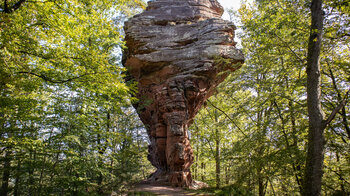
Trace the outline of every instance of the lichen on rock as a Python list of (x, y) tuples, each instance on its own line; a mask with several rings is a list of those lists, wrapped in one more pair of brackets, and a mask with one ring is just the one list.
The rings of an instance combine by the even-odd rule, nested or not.
[(146, 126), (150, 142), (148, 159), (158, 170), (150, 177), (149, 181), (163, 182), (175, 186), (190, 187), (193, 183), (190, 171), (190, 167), (194, 159), (188, 135), (188, 128), (204, 102), (212, 95), (217, 85), (229, 75), (224, 71), (234, 71), (231, 66), (225, 66), (214, 58), (219, 57), (223, 59), (228, 59), (231, 64), (239, 64), (235, 68), (239, 68), (244, 59), (242, 52), (235, 47), (234, 36), (235, 27), (233, 23), (220, 19), (224, 8), (215, 0), (155, 0), (149, 2), (146, 10), (130, 19), (125, 23), (126, 43), (127, 48), (124, 52), (123, 63), (131, 77), (138, 82), (138, 91), (137, 96), (139, 103), (135, 105), (141, 120)]

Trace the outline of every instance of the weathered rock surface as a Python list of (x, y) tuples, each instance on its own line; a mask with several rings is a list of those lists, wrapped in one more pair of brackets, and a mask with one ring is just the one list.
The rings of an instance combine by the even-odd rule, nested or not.
[(150, 142), (148, 159), (158, 170), (150, 177), (150, 181), (166, 182), (174, 186), (189, 187), (193, 182), (190, 171), (190, 167), (193, 162), (193, 153), (191, 148), (187, 130), (202, 105), (213, 93), (217, 85), (224, 80), (227, 75), (228, 71), (233, 71), (239, 68), (244, 59), (241, 51), (235, 48), (234, 35), (235, 27), (233, 23), (220, 19), (224, 8), (215, 0), (155, 0), (149, 2), (146, 10), (130, 19), (125, 23), (126, 43), (128, 50), (124, 51), (124, 58), (123, 62), (132, 78), (138, 82), (138, 90), (137, 97), (140, 101), (135, 106), (142, 121), (146, 126)]

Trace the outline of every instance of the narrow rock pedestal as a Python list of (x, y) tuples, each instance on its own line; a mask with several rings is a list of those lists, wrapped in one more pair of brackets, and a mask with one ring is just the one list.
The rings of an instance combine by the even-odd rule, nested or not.
[(190, 167), (193, 162), (193, 153), (191, 148), (187, 130), (202, 105), (215, 91), (215, 87), (227, 77), (229, 71), (233, 71), (239, 68), (244, 59), (242, 52), (235, 48), (234, 35), (235, 27), (233, 23), (220, 19), (224, 8), (215, 0), (155, 0), (149, 2), (146, 10), (130, 19), (125, 23), (126, 41), (127, 50), (124, 51), (123, 63), (132, 79), (138, 81), (138, 90), (137, 97), (140, 101), (135, 106), (142, 121), (146, 127), (150, 142), (148, 160), (158, 169), (148, 180), (155, 182), (164, 182), (174, 186), (190, 187), (193, 182), (190, 171)]

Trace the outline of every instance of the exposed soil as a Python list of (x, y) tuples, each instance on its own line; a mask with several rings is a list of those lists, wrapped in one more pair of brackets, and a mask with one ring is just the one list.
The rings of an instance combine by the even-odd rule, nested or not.
[(178, 187), (174, 187), (163, 185), (152, 184), (146, 183), (141, 183), (136, 185), (133, 191), (134, 192), (145, 192), (152, 193), (156, 195), (169, 196), (183, 196), (204, 195), (202, 194), (201, 194), (189, 191)]

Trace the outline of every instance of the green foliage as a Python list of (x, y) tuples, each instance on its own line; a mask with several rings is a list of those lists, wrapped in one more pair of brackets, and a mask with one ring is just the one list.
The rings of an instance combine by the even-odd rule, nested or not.
[[(142, 126), (131, 106), (133, 99), (130, 94), (136, 91), (134, 86), (125, 84), (123, 80), (123, 68), (119, 65), (120, 51), (123, 46), (122, 25), (124, 19), (144, 7), (144, 2), (127, 0), (109, 1), (42, 1), (8, 0), (1, 3), (0, 8), (0, 159), (1, 192), (10, 195), (99, 195), (126, 192), (132, 183), (146, 178), (152, 168), (147, 160), (147, 144)], [(307, 135), (306, 82), (306, 56), (310, 22), (309, 2), (302, 0), (294, 1), (281, 0), (277, 1), (258, 1), (253, 4), (244, 4), (236, 14), (243, 33), (239, 34), (247, 60), (240, 70), (241, 65), (216, 57), (216, 63), (230, 70), (235, 70), (218, 88), (219, 93), (210, 98), (197, 116), (191, 128), (191, 139), (195, 155), (195, 163), (192, 167), (192, 173), (195, 179), (207, 182), (211, 186), (225, 186), (220, 189), (205, 189), (204, 193), (220, 195), (287, 195), (300, 193), (305, 159)], [(325, 21), (323, 46), (321, 55), (322, 79), (322, 105), (327, 116), (344, 99), (350, 82), (349, 23), (348, 1), (325, 1)], [(323, 195), (348, 195), (350, 191), (350, 153), (349, 103), (339, 113), (325, 133), (326, 143)]]
[[(251, 4), (246, 3), (235, 13), (231, 10), (231, 16), (235, 15), (240, 19), (235, 23), (243, 29), (239, 34), (242, 44), (242, 49), (246, 57), (245, 64), (226, 79), (218, 88), (219, 93), (210, 98), (206, 105), (197, 116), (191, 128), (193, 145), (196, 161), (192, 169), (195, 179), (204, 181), (213, 187), (219, 175), (221, 185), (232, 185), (242, 188), (246, 187), (253, 194), (281, 195), (300, 194), (305, 162), (307, 134), (306, 81), (306, 59), (310, 20), (309, 5), (308, 1), (258, 1)], [(327, 115), (344, 99), (349, 85), (349, 38), (345, 34), (349, 16), (344, 2), (326, 1), (325, 11), (326, 15), (325, 24), (325, 43), (323, 47), (321, 62), (322, 70), (322, 103)], [(323, 193), (328, 194), (345, 193), (349, 192), (350, 178), (348, 174), (349, 152), (348, 146), (350, 135), (348, 123), (349, 107), (347, 104), (332, 123), (326, 134), (327, 144)], [(220, 162), (216, 161), (215, 140), (219, 141)], [(216, 167), (219, 163), (221, 169), (219, 173)]]
[(204, 195), (209, 195), (230, 196), (251, 196), (253, 195), (249, 189), (239, 186), (231, 185), (230, 186), (226, 186), (219, 189), (213, 188), (206, 188), (195, 191), (192, 192), (198, 193)]
[(98, 195), (125, 190), (129, 184), (143, 178), (150, 168), (144, 163), (147, 143), (140, 136), (143, 130), (130, 104), (133, 99), (129, 94), (135, 91), (134, 86), (127, 86), (124, 82), (122, 73), (124, 69), (119, 65), (120, 49), (123, 45), (121, 25), (124, 19), (144, 7), (144, 3), (140, 1), (42, 1), (8, 0), (1, 3), (0, 9), (0, 157), (1, 193), (11, 195), (60, 195), (64, 194), (79, 195)]

